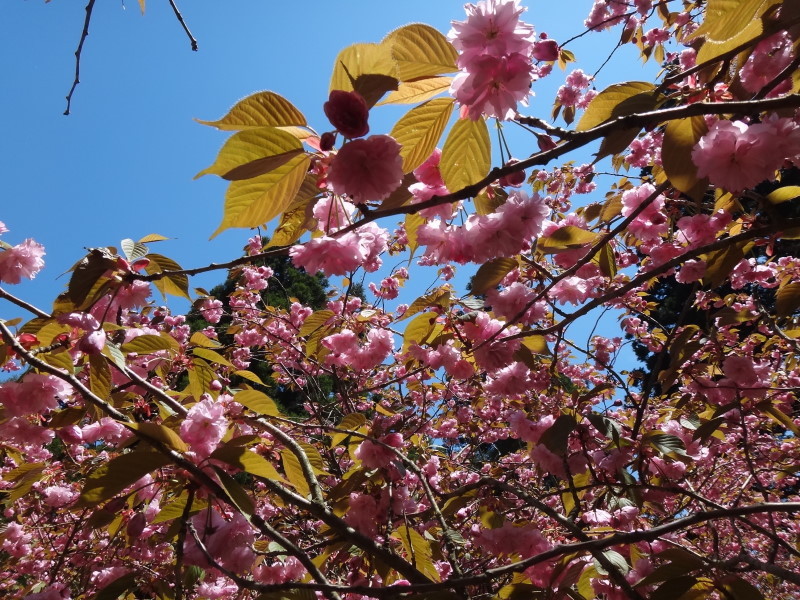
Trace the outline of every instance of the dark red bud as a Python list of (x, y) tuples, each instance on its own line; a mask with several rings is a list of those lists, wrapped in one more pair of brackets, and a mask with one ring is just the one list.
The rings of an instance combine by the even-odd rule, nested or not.
[[(502, 177), (498, 180), (498, 184), (504, 187), (508, 186), (513, 187), (519, 187), (525, 182), (526, 174), (524, 170), (509, 174)], [(512, 158), (507, 162), (505, 166), (510, 166), (520, 161)]]
[(319, 146), (320, 150), (325, 152), (330, 151), (334, 147), (336, 139), (336, 132), (326, 132), (321, 135), (320, 140)]
[(368, 122), (369, 110), (364, 98), (355, 91), (349, 92), (334, 89), (330, 94), (329, 100), (322, 106), (325, 114), (333, 126), (348, 139), (353, 139), (366, 135), (369, 130)]
[(554, 61), (558, 59), (559, 55), (559, 47), (557, 41), (550, 39), (547, 39), (538, 41), (533, 44), (533, 57), (538, 60), (543, 61)]
[(536, 134), (537, 141), (540, 151), (546, 151), (555, 148), (557, 144), (555, 142), (550, 136), (542, 134)]

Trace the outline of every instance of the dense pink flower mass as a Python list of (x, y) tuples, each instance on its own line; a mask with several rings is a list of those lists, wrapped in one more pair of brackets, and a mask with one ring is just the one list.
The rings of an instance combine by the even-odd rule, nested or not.
[(719, 120), (711, 126), (708, 133), (701, 138), (692, 151), (692, 159), (697, 166), (699, 176), (708, 178), (713, 185), (735, 192), (754, 186), (763, 181), (774, 177), (776, 170), (782, 166), (785, 160), (791, 160), (800, 155), (800, 127), (790, 119), (774, 119), (750, 125), (740, 121)]
[(529, 94), (534, 72), (530, 57), (534, 50), (534, 32), (531, 26), (520, 21), (519, 17), (525, 9), (520, 7), (517, 0), (484, 0), (476, 5), (467, 4), (465, 8), (468, 15), (467, 21), (454, 22), (449, 37), (454, 47), (462, 52), (457, 62), (462, 71), (453, 81), (450, 92), (462, 106), (468, 117), (476, 121), (483, 115), (507, 120), (515, 116), (518, 102), (524, 102)]
[(338, 195), (349, 196), (357, 204), (386, 199), (400, 185), (403, 178), (403, 163), (400, 153), (400, 144), (388, 135), (373, 135), (368, 138), (351, 141), (344, 145), (331, 162), (327, 177), (328, 188)]
[(0, 252), (0, 281), (12, 284), (18, 284), (24, 278), (33, 279), (44, 266), (42, 257), (45, 253), (43, 246), (29, 238), (19, 244)]
[(366, 135), (369, 130), (368, 120), (369, 110), (363, 97), (357, 92), (353, 91), (349, 92), (338, 90), (332, 90), (329, 99), (324, 105), (323, 109), (331, 124), (343, 135), (348, 138), (357, 138)]

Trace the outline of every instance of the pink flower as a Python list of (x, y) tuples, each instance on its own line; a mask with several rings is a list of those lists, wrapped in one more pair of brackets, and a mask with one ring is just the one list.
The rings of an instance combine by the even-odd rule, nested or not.
[(30, 373), (25, 376), (18, 391), (20, 400), (25, 400), (16, 406), (25, 411), (17, 415), (25, 414), (38, 413), (57, 408), (59, 400), (64, 400), (68, 398), (72, 389), (70, 385), (54, 376), (35, 373)]
[(228, 424), (224, 414), (225, 410), (223, 403), (213, 401), (209, 396), (205, 396), (189, 410), (185, 420), (181, 423), (180, 432), (182, 439), (188, 443), (193, 451), (203, 458), (212, 453), (226, 432)]
[[(389, 449), (370, 440), (364, 440), (354, 452), (355, 457), (368, 469), (373, 469), (385, 467), (397, 459), (396, 455)], [(395, 448), (401, 448), (403, 445), (403, 438), (401, 434), (397, 433), (391, 433), (379, 439), (382, 443)]]
[(497, 57), (492, 55), (482, 55), (474, 59), (470, 64), (470, 69), (457, 75), (451, 85), (450, 92), (463, 107), (471, 120), (478, 120), (482, 115), (507, 120), (515, 116), (518, 102), (524, 102), (529, 94), (532, 81), (532, 65), (527, 57), (519, 53), (515, 53), (508, 56)]
[(784, 158), (779, 151), (780, 146), (774, 138), (768, 125), (758, 124), (750, 126), (740, 121), (721, 120), (715, 123), (706, 135), (701, 138), (692, 151), (692, 160), (698, 166), (698, 176), (708, 178), (713, 185), (734, 192), (740, 192), (774, 176), (775, 172), (783, 163)]
[(358, 92), (352, 91), (348, 92), (334, 89), (330, 94), (329, 99), (323, 106), (325, 114), (333, 126), (346, 138), (357, 138), (366, 135), (369, 130), (368, 122), (369, 110), (365, 100)]
[(442, 153), (441, 149), (436, 148), (428, 158), (418, 167), (412, 172), (421, 184), (431, 187), (444, 187), (444, 182), (439, 169), (439, 165)]
[(330, 234), (352, 223), (351, 216), (355, 210), (355, 206), (349, 202), (344, 201), (332, 195), (325, 195), (314, 205), (313, 214), (318, 223), (318, 229), (326, 234)]
[(400, 153), (401, 145), (388, 135), (375, 135), (368, 138), (352, 141), (344, 145), (330, 163), (327, 180), (328, 186), (334, 193), (351, 197), (357, 205), (374, 200), (383, 200), (399, 187), (403, 178), (403, 163)]
[(369, 272), (373, 272), (379, 268), (382, 263), (380, 256), (387, 248), (388, 232), (373, 223), (369, 223), (356, 230), (334, 238), (326, 236), (314, 239), (302, 245), (293, 246), (289, 252), (294, 264), (310, 273), (321, 271), (326, 275), (344, 275), (360, 266)]
[(20, 244), (0, 252), (0, 281), (12, 284), (19, 284), (22, 278), (33, 279), (44, 266), (44, 262), (41, 257), (45, 254), (43, 246), (32, 239), (28, 238)]
[(199, 311), (205, 320), (210, 323), (215, 324), (219, 322), (223, 314), (223, 304), (219, 299), (213, 298), (206, 298), (201, 303)]
[(455, 48), (460, 51), (459, 66), (470, 71), (468, 66), (476, 56), (484, 54), (499, 57), (515, 53), (530, 56), (533, 48), (534, 34), (533, 27), (519, 20), (519, 16), (526, 10), (519, 5), (519, 0), (484, 0), (475, 5), (466, 3), (467, 20), (460, 22), (453, 21), (448, 37)]
[[(794, 57), (792, 49), (793, 42), (786, 31), (782, 31), (761, 41), (757, 44), (740, 71), (740, 76), (743, 87), (750, 93), (758, 93), (762, 88), (775, 79), (792, 61)], [(791, 77), (772, 91), (770, 95), (775, 95), (787, 91), (791, 86)]]
[(57, 508), (64, 507), (74, 502), (78, 496), (77, 492), (68, 487), (56, 486), (49, 486), (42, 490), (43, 501), (46, 505)]

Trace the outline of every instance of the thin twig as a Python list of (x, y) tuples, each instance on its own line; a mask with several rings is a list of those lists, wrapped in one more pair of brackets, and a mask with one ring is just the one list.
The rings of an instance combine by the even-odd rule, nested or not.
[(71, 89), (66, 97), (67, 103), (66, 109), (64, 115), (70, 115), (71, 102), (72, 97), (77, 86), (80, 82), (80, 68), (81, 56), (84, 43), (89, 34), (89, 27), (95, 0), (89, 0), (85, 8), (86, 15), (82, 32), (75, 54), (76, 59), (75, 64), (75, 77)]
[(173, 0), (168, 0), (174, 12), (176, 17), (183, 28), (190, 41), (192, 51), (198, 51), (198, 44), (196, 40), (189, 29), (184, 20), (181, 13)]

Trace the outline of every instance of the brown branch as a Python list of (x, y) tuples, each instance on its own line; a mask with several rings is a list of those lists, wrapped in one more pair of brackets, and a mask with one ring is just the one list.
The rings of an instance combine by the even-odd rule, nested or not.
[(81, 56), (84, 43), (89, 34), (89, 27), (94, 6), (96, 0), (89, 0), (85, 8), (86, 15), (82, 32), (75, 54), (75, 74), (73, 83), (69, 92), (66, 97), (67, 105), (64, 115), (70, 115), (71, 100), (77, 86), (80, 82), (80, 68)]
[(20, 299), (1, 288), (0, 289), (0, 298), (4, 299), (34, 314), (38, 317), (46, 318), (50, 318), (51, 315), (31, 304), (25, 301)]
[(184, 30), (190, 41), (192, 51), (198, 51), (198, 44), (196, 40), (193, 36), (187, 25), (184, 20), (182, 15), (177, 6), (174, 0), (168, 0), (174, 12), (176, 17)]

